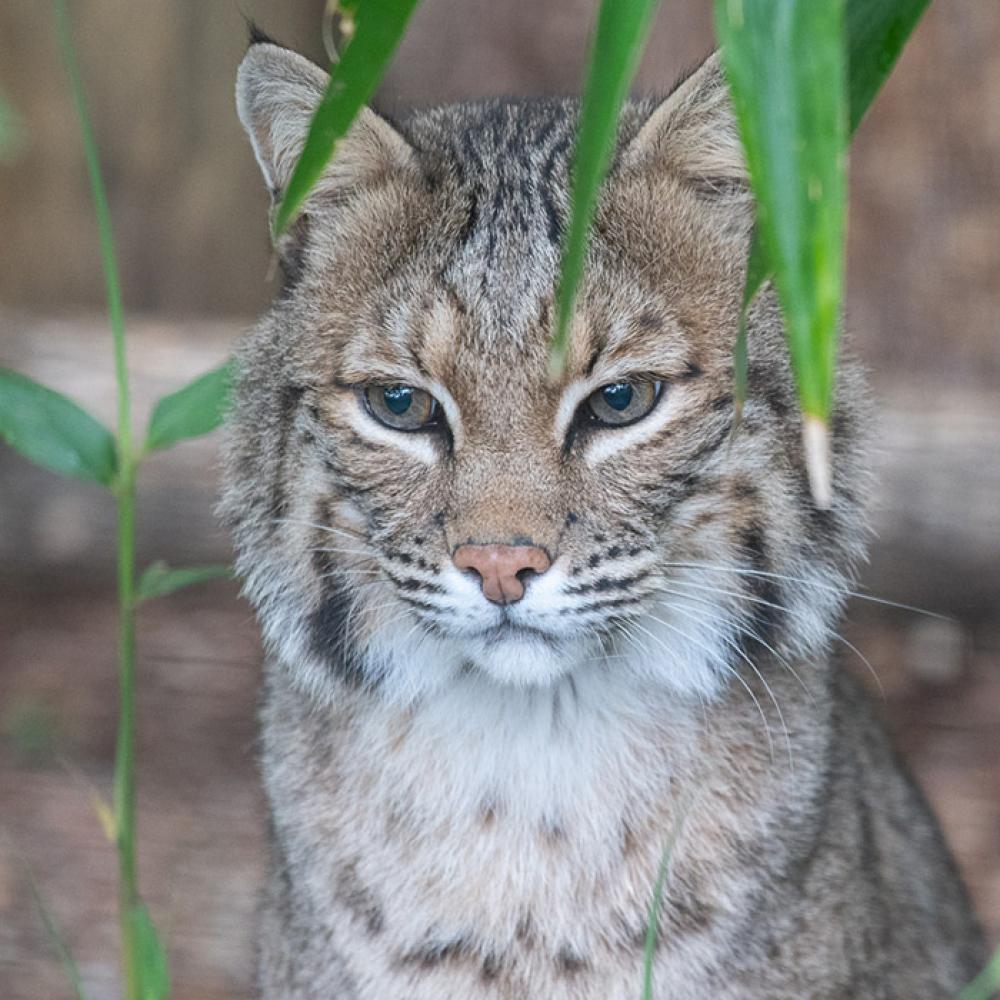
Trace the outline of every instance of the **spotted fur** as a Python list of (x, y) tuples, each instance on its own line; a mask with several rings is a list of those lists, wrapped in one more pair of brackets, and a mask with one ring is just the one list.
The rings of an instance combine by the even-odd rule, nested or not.
[[(241, 346), (222, 510), (235, 535), (238, 565), (269, 647), (261, 761), (273, 822), (273, 857), (261, 924), (261, 988), (265, 997), (416, 1000), (540, 997), (549, 1000), (637, 1000), (650, 901), (664, 851), (670, 856), (655, 959), (656, 998), (926, 997), (950, 995), (976, 971), (981, 946), (964, 892), (927, 809), (896, 761), (865, 697), (829, 656), (836, 621), (866, 540), (865, 399), (858, 374), (845, 358), (836, 403), (832, 507), (812, 506), (799, 446), (801, 431), (774, 295), (761, 295), (751, 314), (749, 400), (734, 438), (732, 349), (753, 209), (724, 86), (714, 58), (663, 100), (629, 103), (622, 117), (617, 156), (599, 208), (565, 374), (551, 379), (547, 363), (577, 107), (570, 101), (487, 101), (416, 112), (392, 124), (367, 111), (345, 141), (293, 230), (278, 243), (288, 282), (281, 296)], [(295, 54), (258, 40), (239, 69), (238, 105), (273, 197), (286, 183), (326, 76)], [(462, 543), (534, 544), (553, 560), (516, 605), (493, 606), (450, 558)], [(445, 423), (433, 432), (399, 433), (376, 423), (362, 404), (361, 389), (386, 382), (420, 386), (440, 401)], [(601, 429), (579, 418), (586, 395), (602, 385), (637, 374), (663, 382), (654, 411), (631, 427)]]

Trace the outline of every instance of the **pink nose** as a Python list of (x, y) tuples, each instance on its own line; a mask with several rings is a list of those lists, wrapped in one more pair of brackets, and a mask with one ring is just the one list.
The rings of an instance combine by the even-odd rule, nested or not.
[(465, 544), (458, 547), (453, 556), (454, 565), (461, 570), (472, 570), (479, 575), (484, 596), (493, 603), (502, 604), (515, 603), (523, 597), (525, 587), (521, 577), (531, 573), (542, 574), (550, 567), (551, 559), (541, 547), (521, 545), (514, 546), (496, 544)]

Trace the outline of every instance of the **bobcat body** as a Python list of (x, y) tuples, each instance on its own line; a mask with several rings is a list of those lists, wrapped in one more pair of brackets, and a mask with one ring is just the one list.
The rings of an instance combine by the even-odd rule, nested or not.
[[(597, 219), (563, 375), (550, 376), (548, 360), (576, 110), (570, 101), (486, 102), (418, 112), (395, 125), (364, 112), (278, 249), (288, 281), (276, 304), (241, 346), (223, 506), (269, 649), (262, 714), (262, 767), (272, 818), (272, 857), (259, 930), (261, 994), (291, 1000), (639, 1000), (654, 884), (664, 874), (652, 969), (655, 998), (948, 997), (978, 972), (982, 948), (964, 891), (926, 805), (899, 765), (864, 693), (830, 658), (832, 630), (864, 543), (866, 399), (856, 371), (843, 366), (834, 421), (832, 507), (813, 506), (800, 456), (801, 428), (774, 295), (762, 294), (750, 315), (750, 390), (738, 435), (732, 439), (733, 345), (753, 216), (740, 147), (718, 65), (713, 58), (663, 101), (629, 104)], [(292, 52), (258, 41), (239, 70), (238, 107), (273, 196), (281, 196), (326, 77)]]

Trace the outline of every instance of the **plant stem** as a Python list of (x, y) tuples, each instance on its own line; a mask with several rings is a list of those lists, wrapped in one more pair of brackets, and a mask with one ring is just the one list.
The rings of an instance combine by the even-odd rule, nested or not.
[(118, 513), (119, 687), (119, 711), (114, 774), (114, 805), (119, 871), (119, 914), (122, 943), (122, 968), (127, 1000), (139, 1000), (141, 993), (141, 971), (138, 953), (135, 914), (139, 901), (135, 843), (136, 814), (135, 749), (135, 485), (137, 463), (132, 444), (131, 407), (125, 340), (124, 317), (116, 252), (108, 201), (82, 83), (76, 61), (65, 0), (54, 0), (57, 28), (63, 60), (69, 79), (80, 127), (96, 216), (110, 329), (112, 333), (117, 391), (117, 440), (119, 468), (115, 489)]
[(120, 475), (117, 488), (118, 522), (119, 666), (119, 712), (114, 775), (114, 799), (119, 867), (119, 915), (122, 939), (122, 963), (127, 999), (136, 1000), (140, 997), (139, 968), (135, 935), (134, 913), (139, 900), (135, 844), (136, 808), (135, 757), (135, 608), (134, 594), (135, 568), (135, 468), (131, 457), (122, 453)]

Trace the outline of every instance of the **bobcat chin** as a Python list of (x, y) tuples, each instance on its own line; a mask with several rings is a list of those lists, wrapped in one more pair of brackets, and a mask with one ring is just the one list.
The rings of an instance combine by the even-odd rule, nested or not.
[[(895, 757), (864, 693), (830, 657), (835, 624), (865, 544), (867, 404), (857, 370), (843, 362), (833, 423), (834, 495), (829, 511), (812, 505), (801, 455), (801, 426), (775, 299), (764, 293), (750, 315), (749, 397), (733, 440), (732, 351), (754, 213), (741, 148), (715, 56), (664, 99), (629, 104), (596, 220), (564, 375), (553, 379), (547, 365), (577, 107), (571, 100), (485, 101), (418, 111), (396, 122), (363, 112), (278, 249), (286, 280), (279, 298), (241, 346), (221, 508), (235, 538), (238, 565), (268, 643), (260, 759), (271, 813), (272, 853), (259, 930), (261, 995), (292, 1000), (640, 1000), (649, 906), (662, 858), (670, 852), (653, 969), (656, 998), (949, 998), (977, 972), (984, 953), (967, 898), (929, 810)], [(285, 189), (327, 76), (294, 52), (255, 40), (238, 71), (237, 105), (273, 199)]]

